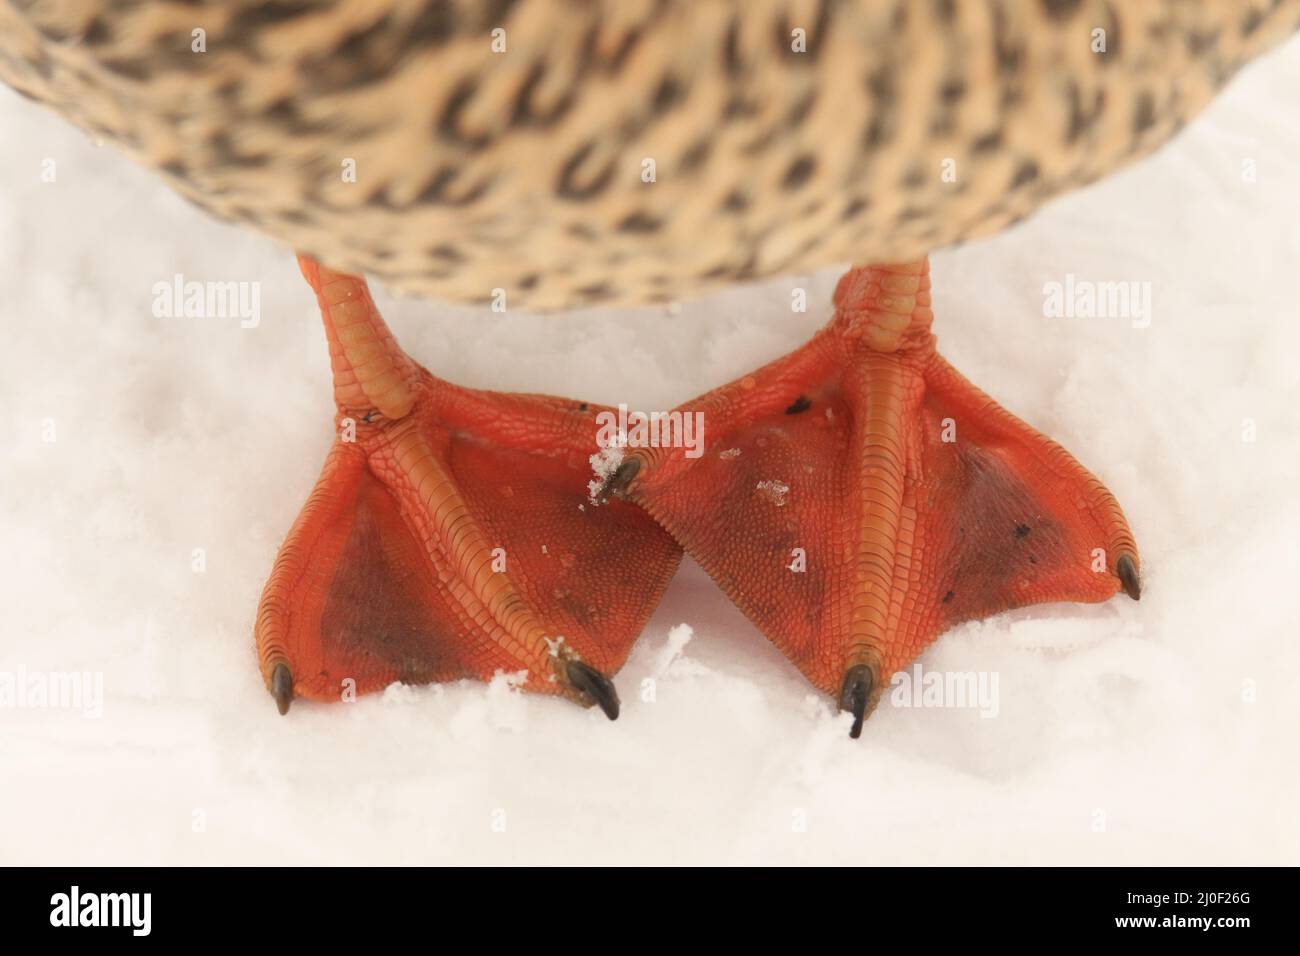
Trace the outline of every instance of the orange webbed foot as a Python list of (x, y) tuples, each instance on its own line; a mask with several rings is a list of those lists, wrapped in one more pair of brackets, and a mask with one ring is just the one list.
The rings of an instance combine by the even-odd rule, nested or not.
[(565, 399), (467, 390), (437, 379), (402, 352), (380, 317), (363, 279), (327, 270), (309, 258), (300, 257), (302, 272), (316, 293), (327, 335), (334, 378), (337, 436), (316, 486), (280, 550), (258, 608), (255, 635), (263, 680), (283, 715), (294, 698), (333, 701), (400, 682), (415, 684), (527, 671), (524, 688), (600, 707), (611, 720), (618, 716), (619, 698), (609, 677), (620, 667), (680, 561), (681, 548), (642, 511), (619, 500), (595, 508), (586, 500), (591, 456), (597, 452), (598, 407)]
[(637, 449), (610, 481), (611, 490), (645, 507), (808, 678), (853, 715), (853, 737), (894, 674), (909, 665), (940, 633), (961, 622), (1044, 601), (1104, 601), (1123, 587), (1135, 600), (1139, 595), (1138, 554), (1130, 531), (1115, 498), (1064, 449), (1011, 415), (952, 368), (934, 349), (927, 260), (909, 264), (851, 270), (838, 284), (834, 319), (804, 348), (682, 407), (681, 412), (703, 412), (705, 451), (698, 459), (668, 448)]

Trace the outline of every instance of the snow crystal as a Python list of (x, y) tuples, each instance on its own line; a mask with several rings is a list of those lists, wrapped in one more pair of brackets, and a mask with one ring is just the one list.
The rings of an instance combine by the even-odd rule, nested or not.
[(787, 502), (787, 496), (790, 490), (790, 486), (778, 480), (764, 480), (757, 483), (756, 488), (764, 498), (777, 507), (784, 507)]
[(608, 480), (615, 472), (623, 460), (625, 455), (623, 446), (619, 443), (601, 448), (597, 453), (590, 456), (589, 460), (596, 478), (588, 483), (588, 500), (593, 506), (601, 503), (600, 494)]
[(682, 657), (683, 650), (695, 634), (690, 624), (682, 623), (671, 628), (664, 646), (656, 655), (652, 671), (657, 675), (666, 674), (671, 666)]

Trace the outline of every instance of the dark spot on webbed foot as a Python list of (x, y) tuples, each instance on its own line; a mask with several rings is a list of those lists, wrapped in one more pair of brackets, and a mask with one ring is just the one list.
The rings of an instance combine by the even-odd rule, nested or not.
[(812, 403), (806, 396), (799, 395), (794, 402), (785, 409), (785, 414), (792, 415), (801, 413), (809, 409)]
[(1030, 532), (1031, 530), (1029, 526), (1024, 524), (1018, 524), (1014, 530), (1015, 537), (1019, 539), (1026, 537)]

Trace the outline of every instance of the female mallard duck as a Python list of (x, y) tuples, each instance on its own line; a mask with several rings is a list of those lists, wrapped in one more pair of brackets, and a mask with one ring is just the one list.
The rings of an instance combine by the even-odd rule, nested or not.
[[(298, 250), (323, 314), (333, 370), (339, 435), (320, 480), (279, 554), (258, 611), (256, 637), (263, 676), (283, 713), (294, 696), (336, 700), (341, 690), (527, 670), (527, 687), (619, 711), (609, 674), (621, 665), (685, 547), (812, 682), (852, 712), (855, 737), (887, 680), (951, 624), (1029, 603), (1139, 595), (1138, 551), (1114, 497), (1063, 449), (1016, 419), (959, 375), (934, 350), (927, 253), (1012, 223), (1063, 190), (1089, 182), (1164, 143), (1243, 64), (1300, 25), (1300, 1), (904, 0), (704, 2), (668, 0), (377, 0), (208, 4), (12, 1), (0, 5), (0, 78), (157, 169), (182, 193), (220, 217), (248, 223)], [(678, 299), (725, 283), (849, 261), (860, 262), (838, 284), (833, 320), (803, 349), (680, 408), (705, 414), (710, 438), (702, 456), (654, 446), (617, 450), (593, 505), (584, 490), (601, 408), (562, 399), (466, 391), (434, 378), (397, 347), (358, 274), (422, 295), (541, 308)]]

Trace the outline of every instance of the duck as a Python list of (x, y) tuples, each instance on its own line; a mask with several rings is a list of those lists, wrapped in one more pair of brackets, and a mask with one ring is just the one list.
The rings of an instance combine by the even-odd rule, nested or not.
[[(389, 686), (516, 674), (518, 686), (619, 716), (616, 674), (686, 553), (817, 689), (836, 701), (856, 738), (891, 680), (949, 628), (1017, 607), (1142, 596), (1141, 562), (1133, 533), (1115, 496), (1065, 449), (1014, 416), (954, 369), (936, 349), (929, 255), (1007, 229), (1052, 199), (1142, 159), (1174, 136), (1240, 68), (1300, 28), (1300, 0), (1113, 3), (1109, 0), (489, 0), (235, 0), (211, 4), (31, 3), (0, 4), (0, 80), (147, 166), (209, 214), (254, 229), (294, 252), (322, 316), (333, 378), (335, 436), (318, 481), (280, 548), (256, 612), (253, 638), (260, 674), (281, 715), (295, 699), (328, 702)], [(706, 424), (703, 449), (597, 439), (610, 409), (580, 400), (467, 389), (442, 380), (404, 352), (382, 319), (366, 280), (434, 300), (541, 311), (675, 302), (733, 284), (845, 264), (828, 324), (801, 348), (669, 412)]]

